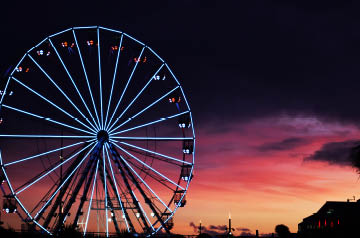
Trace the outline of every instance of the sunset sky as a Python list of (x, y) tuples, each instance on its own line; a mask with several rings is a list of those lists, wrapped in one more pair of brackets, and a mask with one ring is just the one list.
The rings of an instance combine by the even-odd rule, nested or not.
[(181, 1), (130, 1), (126, 3), (111, 1), (99, 5), (88, 2), (79, 2), (11, 3), (2, 6), (0, 17), (1, 34), (0, 43), (0, 72), (3, 76), (9, 67), (13, 67), (27, 49), (48, 35), (73, 26), (101, 25), (126, 32), (149, 45), (167, 61), (179, 79), (187, 95), (194, 118), (197, 146), (194, 178), (189, 187), (186, 206), (176, 211), (174, 232), (185, 234), (194, 234), (200, 220), (209, 232), (222, 232), (220, 227), (226, 224), (230, 212), (235, 234), (248, 233), (254, 234), (257, 229), (262, 233), (272, 233), (277, 224), (286, 224), (292, 232), (297, 232), (297, 225), (305, 217), (315, 212), (327, 201), (343, 201), (354, 196), (360, 198), (359, 174), (351, 166), (348, 158), (350, 149), (360, 144), (360, 115), (358, 106), (360, 87), (360, 18), (358, 14), (359, 5), (346, 1), (338, 2), (324, 1), (297, 3), (290, 1), (249, 1), (185, 0)]

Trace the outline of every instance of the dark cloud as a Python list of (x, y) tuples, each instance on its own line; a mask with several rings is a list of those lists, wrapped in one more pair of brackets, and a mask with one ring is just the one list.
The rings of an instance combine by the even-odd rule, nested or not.
[(213, 230), (219, 230), (226, 231), (227, 230), (227, 226), (225, 225), (216, 225), (218, 226), (214, 225), (210, 225), (209, 224), (208, 229)]
[[(225, 225), (210, 225), (208, 226), (203, 226), (201, 227), (202, 231), (202, 233), (206, 233), (210, 235), (222, 235), (226, 233), (227, 226)], [(194, 231), (194, 233), (198, 233), (200, 227), (196, 225), (192, 222), (189, 223), (190, 227), (192, 227)]]
[[(225, 225), (210, 225), (206, 226), (202, 226), (202, 232), (211, 235), (221, 235), (226, 234), (228, 227)], [(252, 236), (254, 235), (251, 231), (250, 229), (246, 228), (239, 227), (237, 228), (232, 228), (232, 231), (235, 231), (240, 232), (240, 235), (248, 236)], [(195, 223), (194, 222), (190, 222), (190, 227), (192, 227), (195, 234), (199, 232), (199, 226), (195, 225)]]
[(326, 162), (330, 164), (335, 164), (345, 166), (350, 166), (352, 165), (351, 154), (353, 148), (360, 145), (360, 141), (356, 140), (346, 140), (348, 141), (336, 142), (332, 142), (324, 144), (320, 149), (316, 151), (311, 155), (304, 158), (304, 161), (322, 161)]
[(302, 138), (292, 137), (293, 138), (288, 138), (281, 141), (277, 142), (264, 143), (264, 144), (258, 147), (258, 150), (263, 152), (272, 151), (282, 151), (294, 149), (294, 148), (305, 145), (310, 143), (310, 141), (306, 139)]
[(247, 228), (236, 228), (237, 231), (244, 232), (251, 232), (251, 230)]

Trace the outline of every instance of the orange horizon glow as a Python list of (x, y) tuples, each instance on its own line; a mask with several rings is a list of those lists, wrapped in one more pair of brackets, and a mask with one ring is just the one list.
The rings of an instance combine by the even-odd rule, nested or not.
[[(190, 223), (200, 224), (205, 228), (211, 226), (228, 225), (228, 219), (232, 219), (233, 235), (241, 235), (240, 228), (248, 229), (254, 234), (257, 229), (260, 234), (273, 233), (276, 225), (281, 224), (287, 225), (291, 232), (297, 233), (297, 225), (306, 217), (316, 212), (327, 201), (343, 201), (352, 196), (359, 196), (358, 189), (358, 175), (353, 168), (339, 165), (330, 165), (324, 162), (304, 161), (305, 157), (320, 149), (324, 143), (359, 139), (360, 131), (356, 126), (330, 122), (325, 122), (315, 118), (278, 117), (274, 118), (259, 119), (246, 123), (232, 123), (216, 130), (215, 125), (204, 125), (197, 128), (197, 145), (194, 178), (189, 187), (186, 206), (177, 210), (174, 217), (175, 226), (171, 232), (188, 235), (199, 233)], [(258, 150), (262, 145), (294, 137), (299, 138), (305, 138), (308, 142), (287, 150)], [(11, 225), (20, 223), (18, 218), (13, 215), (3, 215), (2, 220)]]

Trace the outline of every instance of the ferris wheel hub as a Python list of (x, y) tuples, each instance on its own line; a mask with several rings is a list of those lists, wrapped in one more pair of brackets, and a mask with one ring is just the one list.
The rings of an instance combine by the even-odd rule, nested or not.
[(108, 141), (109, 137), (109, 136), (108, 132), (104, 130), (100, 130), (99, 132), (98, 130), (97, 136), (97, 140), (99, 141), (103, 140), (104, 141)]

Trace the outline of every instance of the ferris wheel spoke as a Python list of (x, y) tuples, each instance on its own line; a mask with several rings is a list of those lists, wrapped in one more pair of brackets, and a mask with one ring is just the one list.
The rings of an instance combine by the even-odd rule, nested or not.
[(91, 135), (95, 135), (95, 133), (93, 132), (88, 131), (80, 129), (81, 128), (74, 127), (64, 123), (54, 120), (50, 119), (52, 118), (42, 116), (32, 113), (26, 111), (10, 106), (4, 104), (2, 105), (5, 109), (6, 108), (25, 114), (36, 118), (42, 119), (49, 122), (69, 128), (83, 132)]
[[(103, 110), (103, 106), (102, 89), (102, 78), (101, 63), (100, 46), (100, 41), (99, 30), (99, 26), (97, 29), (97, 37), (98, 59), (99, 77), (99, 82), (100, 100), (100, 106), (101, 120), (101, 124), (100, 126), (102, 130), (104, 129), (104, 125)], [(107, 234), (108, 236), (108, 231)], [(107, 222), (106, 224), (108, 224)]]
[(153, 79), (158, 73), (162, 68), (164, 65), (163, 63), (154, 74), (149, 80), (146, 84), (139, 92), (130, 103), (123, 111), (118, 118), (117, 118), (115, 123), (122, 117), (131, 106), (136, 100), (143, 92), (148, 86), (152, 81)]
[(94, 164), (94, 162), (100, 159), (101, 148), (103, 147), (103, 143), (99, 141), (96, 145), (95, 149), (92, 152), (89, 160), (84, 170), (81, 174), (81, 176), (76, 185), (75, 188), (72, 189), (71, 196), (64, 208), (64, 210), (59, 217), (58, 222), (55, 227), (54, 229), (55, 231), (59, 231), (66, 220), (68, 214), (71, 208), (75, 202), (78, 194), (86, 179), (89, 175), (90, 171)]
[(172, 211), (162, 200), (154, 191), (141, 177), (132, 167), (120, 154), (120, 157), (124, 162), (130, 169), (138, 178), (148, 189), (164, 206), (167, 210), (168, 209), (171, 213)]
[[(73, 27), (48, 36), (28, 50), (11, 72), (0, 96), (0, 109), (9, 120), (14, 116), (45, 127), (43, 131), (36, 127), (20, 133), (15, 124), (0, 134), (0, 140), (20, 143), (38, 139), (50, 143), (49, 147), (37, 152), (12, 158), (3, 161), (0, 153), (0, 174), (3, 172), (8, 185), (4, 191), (13, 198), (19, 208), (18, 214), (23, 221), (50, 235), (59, 235), (66, 223), (74, 229), (80, 228), (84, 236), (88, 236), (93, 229), (107, 237), (113, 232), (121, 235), (121, 229), (150, 236), (164, 229), (168, 234), (173, 225), (171, 220), (180, 203), (175, 201), (181, 192), (183, 200), (190, 182), (183, 174), (192, 174), (195, 156), (195, 136), (191, 111), (182, 87), (167, 63), (152, 49), (126, 33), (99, 26), (86, 26), (84, 27)], [(28, 109), (20, 104), (6, 103), (13, 97), (7, 97), (20, 90), (33, 99), (28, 106), (38, 102), (38, 110)], [(9, 179), (18, 176), (23, 165), (41, 162), (48, 157), (48, 163), (17, 182), (12, 185)], [(154, 126), (164, 128), (178, 128), (179, 135), (174, 134), (164, 135), (144, 135), (140, 131)], [(33, 73), (37, 74), (50, 90), (43, 90), (25, 79)], [(172, 144), (182, 148), (172, 151), (147, 148), (148, 143)], [(157, 86), (153, 84), (156, 76), (164, 70), (167, 80)], [(33, 192), (46, 184), (45, 193), (38, 197)], [(167, 103), (171, 95), (171, 99), (179, 97), (184, 104)], [(65, 150), (64, 156), (57, 160), (53, 155)], [(57, 77), (56, 69), (60, 70), (65, 82)], [(29, 193), (35, 200), (25, 202)], [(130, 61), (122, 58), (129, 52)], [(126, 76), (125, 80), (121, 81), (121, 71)], [(61, 146), (53, 143), (61, 139)], [(107, 55), (112, 64), (106, 64)], [(106, 82), (106, 72), (111, 74)], [(74, 53), (80, 58), (71, 58)], [(146, 54), (148, 59), (140, 61)], [(79, 63), (73, 66), (70, 61)], [(161, 108), (166, 111), (160, 115)], [(164, 166), (176, 169), (164, 169)], [(133, 61), (134, 54), (138, 57)], [(181, 168), (181, 175), (177, 174)]]
[[(128, 174), (130, 174), (139, 191), (143, 197), (145, 201), (145, 202), (150, 208), (159, 221), (161, 222), (165, 230), (169, 233), (168, 229), (165, 227), (160, 215), (159, 214), (155, 208), (151, 201), (147, 196), (144, 191), (141, 187), (139, 183), (137, 181), (135, 177), (133, 177), (129, 171)], [(157, 195), (147, 184), (139, 175), (127, 162), (120, 154), (120, 158), (127, 167), (130, 168), (130, 169), (150, 191), (151, 193), (155, 195), (160, 202), (165, 206), (165, 208), (172, 212), (166, 205)], [(154, 231), (154, 228), (152, 224), (150, 222), (139, 202), (140, 207), (152, 228)]]
[(56, 169), (63, 165), (69, 161), (84, 150), (92, 145), (92, 143), (90, 144), (71, 156), (67, 159), (62, 162), (47, 172), (36, 179), (32, 182), (21, 189), (16, 192), (16, 196), (17, 195), (24, 191), (39, 181), (52, 172)]
[[(180, 113), (176, 114), (166, 117), (161, 118), (157, 120), (147, 123), (137, 126), (120, 131), (119, 132), (111, 133), (110, 136), (118, 135), (119, 134), (133, 130), (144, 127), (154, 124), (166, 121), (166, 120), (174, 118), (180, 116), (184, 114), (189, 113), (189, 111), (187, 111)], [(115, 130), (114, 128), (113, 132)]]
[(81, 160), (75, 168), (71, 170), (65, 180), (61, 183), (57, 189), (53, 194), (43, 206), (37, 213), (34, 217), (35, 220), (39, 215), (40, 213), (41, 215), (43, 211), (48, 205), (56, 195), (61, 189), (64, 185), (72, 176), (82, 164), (89, 155), (91, 151), (95, 148), (96, 144), (94, 141), (93, 143), (92, 143), (85, 147), (80, 151), (75, 154), (79, 154), (86, 149), (93, 145), (93, 146), (86, 154)]
[(155, 174), (150, 174), (146, 168), (143, 167), (145, 166), (140, 165), (133, 161), (129, 160), (128, 159), (128, 163), (129, 163), (134, 167), (140, 171), (140, 173), (142, 172), (146, 174), (146, 176), (148, 176), (156, 180), (168, 189), (173, 192), (177, 191), (175, 189), (170, 187), (166, 182), (162, 181), (163, 179), (159, 176)]
[[(97, 172), (98, 166), (98, 159), (96, 167), (94, 166), (91, 170), (90, 175), (86, 182), (86, 184), (83, 191), (83, 194), (80, 200), (80, 203), (77, 210), (72, 226), (75, 229), (77, 225), (78, 221), (80, 215), (85, 202), (87, 201), (87, 197), (89, 189), (91, 185), (91, 182), (93, 178), (95, 173)], [(96, 178), (95, 179), (96, 181)]]
[(2, 166), (3, 164), (2, 156), (2, 152), (0, 149), (0, 163), (3, 175), (5, 176), (8, 186), (11, 192), (11, 194), (15, 199), (19, 205), (20, 205), (22, 209), (31, 220), (33, 220), (32, 216), (31, 215), (24, 206), (16, 195), (12, 185), (8, 177), (4, 166)]
[(13, 80), (18, 83), (22, 86), (36, 95), (45, 101), (59, 110), (69, 117), (73, 119), (77, 122), (95, 133), (97, 132), (92, 128), (82, 122), (71, 114), (66, 111), (42, 95), (31, 88), (20, 81), (14, 77), (12, 77)]
[(25, 139), (40, 138), (44, 138), (53, 139), (57, 138), (66, 139), (92, 139), (96, 137), (94, 136), (81, 136), (63, 135), (28, 135), (22, 134), (24, 135), (16, 134), (2, 134), (1, 136), (0, 134), (0, 138), (7, 138), (12, 139), (21, 138)]
[(98, 127), (100, 127), (101, 126), (97, 110), (95, 104), (95, 103), (92, 92), (88, 78), (88, 77), (83, 60), (79, 45), (77, 39), (75, 32), (75, 30), (72, 30), (75, 42), (79, 55), (79, 56), (82, 66), (84, 73), (88, 88), (91, 98), (93, 106), (98, 123)]
[(119, 119), (118, 117), (113, 124), (109, 127), (108, 128), (108, 129), (110, 132), (111, 133), (117, 129), (128, 123), (131, 120), (135, 118), (153, 106), (162, 100), (174, 91), (180, 87), (178, 86), (177, 86), (162, 96), (146, 107), (139, 112), (134, 115), (118, 126), (116, 128), (112, 129), (110, 128), (113, 128)]
[(99, 161), (99, 159), (97, 162), (95, 175), (94, 178), (93, 182), (91, 195), (88, 209), (87, 214), (85, 226), (83, 234), (85, 236), (86, 234), (89, 218), (92, 204), (94, 193), (96, 181), (98, 171)]
[(60, 92), (67, 100), (79, 113), (93, 128), (93, 129), (97, 129), (96, 128), (88, 119), (80, 110), (68, 96), (56, 83), (49, 75), (29, 53), (28, 56), (35, 64), (43, 73), (50, 81)]
[[(152, 224), (149, 219), (141, 204), (137, 199), (135, 193), (134, 195), (135, 197), (138, 204), (139, 204), (140, 210), (143, 215), (148, 223), (152, 229), (154, 231), (155, 231), (154, 226), (153, 228)], [(130, 192), (134, 193), (133, 191)], [(148, 229), (147, 227), (146, 229)]]
[(195, 138), (191, 137), (126, 137), (112, 136), (111, 135), (110, 140), (113, 139), (129, 140), (140, 141), (147, 141), (151, 140), (160, 141), (179, 141), (188, 140), (192, 140)]
[[(124, 95), (127, 90), (129, 84), (132, 79), (134, 73), (138, 65), (139, 61), (136, 61), (136, 62), (131, 73), (129, 77), (126, 85), (122, 92), (122, 93), (119, 100), (118, 101), (114, 111), (113, 112), (111, 117), (108, 123), (108, 125), (110, 125), (113, 118), (118, 109), (119, 106), (122, 100)], [(143, 47), (139, 55), (138, 59), (140, 59), (144, 51), (145, 47)]]
[(111, 89), (108, 103), (107, 110), (105, 118), (105, 127), (108, 127), (106, 126), (107, 124), (108, 116), (111, 102), (112, 100), (112, 96), (115, 82), (116, 78), (117, 71), (119, 59), (121, 51), (122, 50), (120, 50), (122, 46), (123, 34), (121, 34), (120, 43), (119, 43), (117, 56), (115, 66), (113, 77)]
[(87, 110), (87, 111), (91, 118), (94, 123), (94, 124), (99, 131), (99, 128), (90, 110), (78, 88), (75, 82), (69, 72), (66, 66), (61, 57), (56, 48), (53, 44), (50, 38), (49, 37), (49, 41), (57, 56), (64, 68), (74, 87), (82, 101), (82, 102)]
[[(106, 143), (105, 145), (107, 146), (111, 153), (113, 157), (113, 160), (117, 166), (126, 187), (132, 199), (132, 203), (136, 208), (140, 216), (140, 218), (145, 228), (144, 231), (149, 229), (149, 226), (150, 225), (153, 230), (155, 230), (154, 229), (148, 218), (142, 208), (141, 205), (132, 189), (128, 179), (127, 176), (131, 176), (130, 177), (137, 186), (141, 191), (141, 188), (137, 182), (132, 174), (121, 159), (120, 156), (112, 144)], [(146, 223), (149, 222), (149, 225)], [(139, 222), (140, 224), (140, 220), (138, 220)], [(131, 222), (130, 218), (129, 221)]]
[(108, 153), (108, 149), (105, 145), (105, 149), (107, 157), (107, 158), (109, 165), (113, 181), (113, 184), (111, 184), (112, 188), (116, 193), (117, 199), (121, 207), (122, 212), (125, 222), (128, 232), (130, 232), (129, 224), (127, 223), (130, 223), (130, 225), (132, 228), (132, 229), (134, 228), (128, 214), (124, 208), (123, 202), (122, 202), (120, 194), (119, 195), (117, 180), (115, 179), (115, 175), (113, 169), (110, 159), (109, 152)]
[[(137, 146), (128, 143), (116, 141), (116, 143), (122, 144), (139, 150), (153, 154), (163, 157), (172, 161), (175, 161), (181, 164), (185, 164), (192, 165), (192, 163), (182, 160), (166, 155), (147, 149)], [(161, 161), (165, 161), (169, 163), (171, 162), (169, 161), (163, 160)], [(157, 157), (153, 157), (151, 158), (155, 158)]]
[(124, 149), (120, 146), (116, 144), (114, 144), (115, 146), (128, 155), (137, 161), (142, 164), (146, 167), (151, 170), (158, 175), (159, 175), (163, 178), (177, 187), (183, 190), (185, 190), (185, 188), (184, 188), (180, 185), (171, 180), (167, 177), (150, 166), (142, 161), (132, 154), (128, 152), (128, 151)]
[(107, 183), (106, 179), (107, 175), (106, 172), (105, 155), (105, 151), (104, 149), (102, 150), (103, 156), (103, 166), (102, 164), (103, 170), (101, 172), (104, 189), (105, 205), (106, 224), (106, 235), (108, 238), (108, 209), (107, 211), (108, 203), (108, 198)]
[[(106, 206), (106, 210), (108, 206), (109, 207), (112, 214), (111, 215), (111, 220), (113, 221), (115, 229), (117, 234), (119, 234), (121, 233), (116, 219), (116, 215), (113, 204), (111, 200), (110, 194), (111, 190), (108, 188), (106, 180), (113, 186), (113, 181), (112, 181), (109, 173), (107, 167), (106, 169), (106, 164), (104, 160), (105, 167), (105, 171), (101, 170), (100, 171), (101, 180), (103, 184), (104, 188), (106, 188), (105, 193), (106, 199), (105, 204), (107, 204)], [(103, 150), (103, 158), (105, 158), (105, 150)], [(108, 221), (110, 220), (109, 218)], [(108, 232), (108, 227), (107, 230)], [(114, 193), (114, 190), (113, 191)]]
[(62, 147), (52, 150), (42, 153), (38, 154), (28, 157), (22, 159), (7, 163), (3, 164), (4, 167), (15, 164), (29, 160), (46, 155), (52, 153), (59, 151), (79, 145), (91, 142), (92, 142), (96, 139), (91, 139), (93, 140), (89, 140), (82, 142), (75, 143), (67, 146)]

